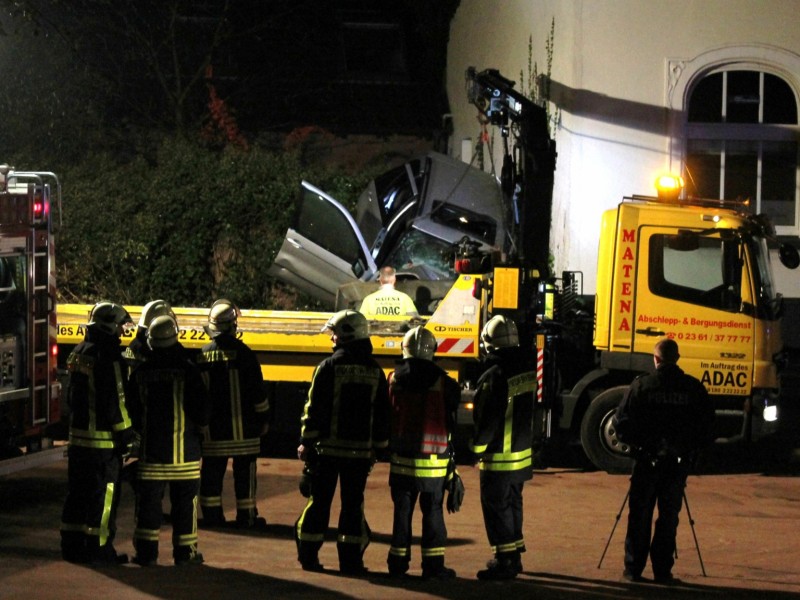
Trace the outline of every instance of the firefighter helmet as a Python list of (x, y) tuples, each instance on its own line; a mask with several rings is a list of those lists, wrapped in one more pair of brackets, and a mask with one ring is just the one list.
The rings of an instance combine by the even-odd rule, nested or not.
[(168, 315), (162, 315), (155, 318), (151, 323), (147, 331), (147, 341), (150, 348), (164, 348), (169, 347), (177, 343), (179, 331), (175, 319)]
[(403, 358), (417, 358), (432, 361), (437, 347), (437, 343), (434, 335), (430, 330), (426, 329), (422, 326), (416, 326), (408, 331), (405, 335), (402, 342), (402, 352)]
[(126, 309), (122, 306), (118, 304), (109, 302), (99, 302), (91, 309), (88, 325), (110, 335), (120, 336), (125, 326), (134, 323)]
[(481, 333), (481, 340), (485, 348), (490, 353), (502, 348), (513, 347), (519, 346), (519, 339), (517, 327), (514, 321), (502, 315), (496, 315), (486, 323)]
[(147, 329), (154, 319), (159, 316), (166, 315), (170, 316), (175, 320), (175, 315), (170, 305), (165, 300), (157, 299), (149, 302), (143, 307), (138, 324), (138, 328)]
[(222, 333), (234, 334), (237, 328), (237, 323), (240, 312), (237, 306), (229, 300), (225, 299), (220, 299), (214, 302), (209, 312), (208, 323), (205, 327), (206, 331), (212, 338)]
[(337, 337), (338, 343), (348, 343), (369, 337), (369, 325), (365, 315), (355, 310), (347, 309), (338, 312), (331, 316), (321, 331), (331, 330)]

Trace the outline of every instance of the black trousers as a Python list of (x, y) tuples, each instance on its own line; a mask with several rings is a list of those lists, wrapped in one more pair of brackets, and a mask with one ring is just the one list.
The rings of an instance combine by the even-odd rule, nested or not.
[(116, 513), (120, 498), (121, 457), (110, 449), (94, 449), (77, 446), (70, 446), (68, 452), (68, 491), (62, 511), (61, 538), (62, 553), (65, 559), (79, 562), (93, 559), (106, 549), (112, 550), (116, 531)]
[[(625, 543), (625, 569), (634, 575), (640, 576), (650, 555), (654, 577), (664, 577), (670, 575), (674, 562), (675, 542), (679, 518), (688, 471), (686, 466), (674, 460), (666, 459), (657, 462), (654, 466), (650, 461), (637, 461), (634, 466), (630, 486), (628, 525)], [(654, 510), (657, 505), (658, 513), (653, 532), (652, 525)]]
[(224, 521), (222, 498), (223, 483), (229, 458), (232, 459), (237, 522), (252, 524), (258, 514), (256, 506), (257, 479), (256, 475), (257, 455), (248, 454), (229, 457), (209, 456), (203, 456), (201, 467), (200, 502), (204, 518), (210, 521)]
[(422, 568), (426, 570), (444, 567), (444, 557), (447, 534), (443, 512), (444, 478), (435, 478), (431, 491), (419, 491), (417, 483), (413, 478), (409, 477), (407, 482), (392, 483), (391, 492), (394, 508), (392, 539), (387, 561), (390, 571), (407, 572), (411, 557), (412, 529), (412, 519), (415, 506), (418, 499), (422, 515), (422, 531), (421, 544)]
[(157, 559), (159, 551), (159, 536), (162, 519), (162, 502), (167, 485), (169, 485), (171, 510), (173, 556), (175, 560), (187, 560), (197, 553), (198, 538), (197, 529), (197, 503), (200, 480), (197, 478), (185, 480), (156, 480), (140, 479), (137, 483), (136, 519), (133, 539), (134, 547), (138, 558), (144, 561), (153, 561)]
[(330, 519), (331, 504), (338, 483), (341, 482), (340, 497), (341, 508), (339, 516), (337, 532), (337, 548), (340, 568), (349, 569), (363, 567), (363, 554), (369, 542), (370, 532), (364, 514), (364, 491), (372, 463), (367, 459), (349, 459), (320, 456), (307, 504), (295, 524), (295, 534), (298, 550), (298, 560), (305, 562), (316, 562)]
[(503, 474), (481, 471), (480, 478), (480, 486), (481, 504), (488, 540), (495, 555), (499, 558), (513, 558), (521, 552), (525, 551), (523, 531), (523, 504), (522, 493), (524, 482)]

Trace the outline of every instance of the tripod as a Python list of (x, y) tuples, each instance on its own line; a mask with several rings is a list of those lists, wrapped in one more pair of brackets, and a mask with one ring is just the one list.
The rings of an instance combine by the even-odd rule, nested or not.
[[(700, 550), (695, 528), (695, 522), (691, 514), (686, 494), (684, 489), (683, 496), (683, 500), (686, 508), (687, 516), (692, 532), (695, 545), (703, 576), (707, 576)], [(600, 569), (619, 521), (630, 496), (630, 491), (628, 491), (625, 496), (618, 512), (615, 517), (615, 521), (599, 562), (596, 568)], [(677, 557), (677, 547), (675, 556)]]

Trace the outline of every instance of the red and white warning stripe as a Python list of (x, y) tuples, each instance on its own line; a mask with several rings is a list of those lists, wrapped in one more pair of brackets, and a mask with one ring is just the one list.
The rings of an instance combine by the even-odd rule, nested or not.
[(470, 354), (474, 352), (474, 338), (437, 338), (437, 353), (462, 354)]
[(537, 383), (537, 403), (543, 403), (543, 387), (544, 365), (544, 349), (541, 344), (537, 348), (537, 367), (536, 371)]

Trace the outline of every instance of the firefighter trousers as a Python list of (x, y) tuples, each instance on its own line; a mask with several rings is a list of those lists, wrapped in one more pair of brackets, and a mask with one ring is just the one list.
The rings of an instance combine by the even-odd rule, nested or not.
[[(673, 566), (678, 523), (688, 472), (686, 467), (676, 462), (662, 461), (654, 465), (647, 461), (637, 461), (632, 474), (630, 487), (628, 525), (625, 542), (625, 568), (633, 575), (641, 575), (649, 555), (651, 560), (653, 573), (656, 578), (669, 577)], [(654, 510), (658, 506), (658, 514), (653, 531), (652, 524)]]
[(421, 565), (424, 571), (435, 571), (443, 567), (447, 532), (443, 515), (444, 478), (436, 478), (437, 484), (431, 489), (435, 491), (419, 491), (416, 483), (412, 478), (408, 484), (393, 484), (390, 489), (394, 507), (392, 538), (387, 561), (390, 573), (404, 573), (408, 570), (411, 557), (412, 531), (412, 521), (414, 509), (418, 499), (422, 514)]
[(90, 561), (114, 554), (113, 543), (116, 532), (116, 513), (120, 498), (120, 489), (121, 457), (110, 449), (96, 449), (70, 446), (68, 453), (68, 493), (62, 510), (61, 545), (63, 558), (72, 562), (83, 562)]
[(257, 481), (256, 473), (257, 461), (256, 454), (226, 456), (204, 456), (201, 466), (200, 502), (204, 520), (208, 524), (220, 524), (225, 521), (222, 502), (223, 482), (229, 459), (232, 458), (232, 465), (236, 503), (236, 520), (238, 524), (249, 526), (253, 525), (258, 514), (256, 503)]
[(311, 493), (306, 506), (295, 524), (295, 534), (298, 550), (298, 560), (305, 565), (318, 562), (318, 552), (322, 545), (330, 519), (331, 505), (338, 482), (341, 486), (340, 493), (340, 511), (337, 532), (337, 547), (340, 570), (357, 570), (363, 567), (363, 554), (369, 543), (370, 533), (364, 514), (364, 492), (367, 480), (372, 464), (369, 459), (354, 459), (320, 456), (311, 487)]
[(162, 519), (162, 501), (168, 484), (170, 493), (170, 516), (172, 524), (172, 532), (173, 558), (177, 561), (189, 560), (197, 554), (198, 537), (197, 528), (197, 502), (200, 482), (199, 478), (192, 479), (164, 480), (139, 479), (137, 485), (137, 495), (134, 536), (133, 541), (137, 559), (141, 562), (155, 562), (159, 553), (159, 537)]
[(498, 559), (505, 558), (516, 560), (518, 554), (525, 551), (525, 546), (523, 534), (523, 502), (522, 493), (524, 481), (517, 481), (510, 477), (500, 474), (481, 471), (480, 478), (480, 488), (481, 504), (488, 540), (493, 552)]

